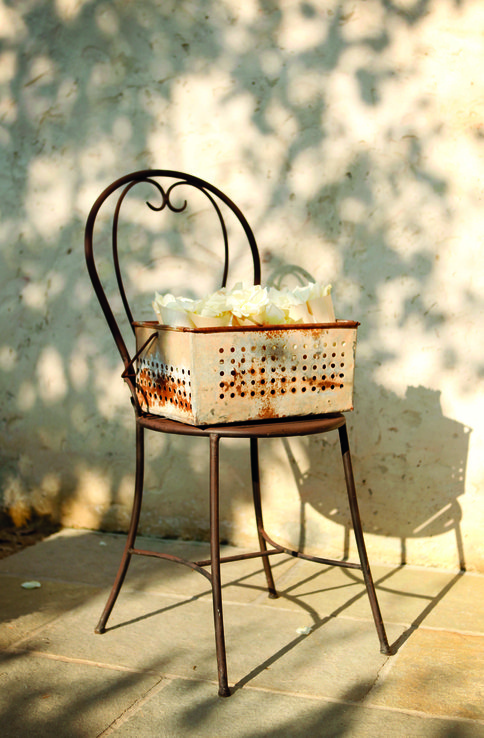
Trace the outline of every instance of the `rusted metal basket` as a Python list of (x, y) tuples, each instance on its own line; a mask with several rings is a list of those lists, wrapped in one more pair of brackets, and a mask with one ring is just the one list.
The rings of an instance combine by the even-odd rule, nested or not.
[(143, 410), (194, 425), (207, 425), (320, 414), (352, 410), (357, 321), (338, 321), (330, 324), (294, 324), (279, 326), (188, 329), (169, 327), (150, 322), (134, 323), (138, 354), (136, 378), (138, 400)]

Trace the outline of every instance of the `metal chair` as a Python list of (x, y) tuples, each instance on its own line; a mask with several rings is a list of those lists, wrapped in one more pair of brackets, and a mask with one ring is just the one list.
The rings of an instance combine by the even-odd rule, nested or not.
[[(173, 193), (183, 187), (183, 194), (196, 190), (204, 195), (215, 210), (221, 228), (225, 259), (221, 287), (227, 283), (229, 263), (228, 233), (223, 214), (224, 207), (232, 212), (245, 233), (252, 257), (254, 284), (260, 284), (260, 259), (254, 235), (242, 212), (226, 195), (209, 183), (195, 176), (171, 170), (145, 170), (123, 176), (105, 189), (95, 202), (88, 216), (85, 232), (85, 252), (88, 269), (94, 289), (124, 364), (123, 376), (130, 390), (136, 425), (136, 470), (133, 509), (125, 547), (114, 584), (96, 629), (96, 633), (103, 633), (124, 580), (132, 555), (153, 556), (183, 564), (201, 573), (211, 583), (219, 689), (219, 696), (229, 696), (223, 618), (220, 570), (222, 562), (261, 557), (266, 578), (269, 597), (276, 598), (277, 594), (271, 570), (270, 557), (276, 554), (287, 554), (323, 564), (362, 570), (382, 653), (391, 654), (374, 587), (365, 546), (356, 495), (345, 417), (342, 413), (257, 422), (235, 423), (200, 427), (143, 411), (140, 406), (135, 369), (136, 355), (129, 351), (96, 268), (93, 247), (94, 226), (100, 209), (110, 196), (118, 193), (112, 221), (112, 258), (118, 288), (128, 321), (134, 333), (134, 321), (123, 282), (118, 249), (118, 225), (121, 207), (131, 189), (142, 182), (154, 187), (156, 196), (161, 198), (161, 204), (146, 203), (151, 210), (177, 213), (186, 210), (187, 200), (180, 207), (173, 203)], [(274, 437), (283, 438), (325, 433), (338, 430), (349, 504), (360, 563), (318, 557), (290, 549), (273, 541), (264, 530), (261, 501), (258, 448), (259, 439)], [(209, 444), (210, 464), (210, 560), (189, 561), (168, 554), (141, 550), (135, 546), (143, 493), (144, 456), (144, 430), (206, 438)], [(221, 558), (219, 536), (219, 450), (220, 438), (249, 438), (253, 498), (259, 546), (255, 552)]]

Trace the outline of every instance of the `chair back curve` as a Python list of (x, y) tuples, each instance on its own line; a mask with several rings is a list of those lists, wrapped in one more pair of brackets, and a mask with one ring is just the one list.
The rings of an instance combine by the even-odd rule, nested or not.
[(128, 375), (133, 362), (117, 317), (98, 272), (94, 247), (94, 231), (97, 217), (104, 203), (112, 196), (115, 204), (112, 218), (111, 251), (112, 266), (116, 277), (117, 286), (127, 319), (134, 334), (134, 319), (124, 285), (118, 249), (118, 228), (122, 206), (128, 193), (137, 185), (144, 183), (154, 187), (157, 202), (147, 200), (146, 205), (151, 211), (158, 212), (166, 210), (176, 214), (184, 212), (188, 206), (187, 200), (178, 205), (172, 198), (173, 192), (183, 186), (183, 198), (189, 191), (187, 187), (202, 193), (212, 206), (220, 225), (224, 257), (223, 272), (220, 287), (226, 286), (229, 269), (229, 243), (228, 230), (224, 216), (229, 210), (233, 213), (245, 233), (252, 257), (254, 284), (260, 284), (261, 276), (260, 257), (253, 232), (241, 210), (229, 197), (216, 187), (197, 176), (173, 170), (150, 169), (133, 172), (117, 179), (102, 192), (93, 205), (88, 216), (85, 229), (85, 255), (89, 274), (97, 297), (125, 367), (124, 378), (130, 383)]

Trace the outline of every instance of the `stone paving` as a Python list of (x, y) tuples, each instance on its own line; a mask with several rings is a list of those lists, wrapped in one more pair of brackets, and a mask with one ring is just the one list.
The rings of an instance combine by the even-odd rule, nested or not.
[[(0, 734), (5, 738), (93, 738), (97, 736), (176, 738), (183, 736), (246, 738), (317, 736), (470, 738), (484, 735), (484, 575), (469, 573), (373, 565), (372, 569), (390, 642), (396, 645), (395, 656), (381, 655), (360, 573), (289, 558), (272, 559), (280, 598), (273, 601), (266, 596), (260, 559), (224, 564), (224, 608), (229, 676), (234, 695), (224, 699), (217, 695), (211, 596), (205, 579), (185, 567), (154, 559), (134, 559), (105, 634), (96, 636), (94, 629), (112, 583), (124, 543), (124, 536), (66, 529), (0, 562)], [(187, 557), (204, 558), (207, 544), (142, 538), (141, 545)], [(36, 581), (42, 586), (25, 590), (23, 583)]]

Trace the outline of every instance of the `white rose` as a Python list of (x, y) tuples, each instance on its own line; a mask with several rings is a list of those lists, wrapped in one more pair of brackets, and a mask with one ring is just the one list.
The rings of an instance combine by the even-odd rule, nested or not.
[(263, 312), (262, 319), (262, 324), (277, 325), (284, 324), (288, 322), (288, 311), (282, 309), (273, 302), (269, 302), (265, 307)]
[(291, 307), (299, 303), (299, 299), (287, 288), (279, 289), (272, 287), (269, 290), (269, 300), (281, 309), (289, 311)]
[(302, 302), (307, 302), (308, 300), (317, 299), (329, 295), (331, 292), (331, 285), (324, 285), (320, 283), (308, 283), (307, 285), (299, 286), (294, 289), (293, 294)]
[(227, 296), (225, 287), (197, 301), (193, 311), (197, 314), (208, 317), (221, 317), (230, 310), (227, 304)]
[(273, 287), (269, 289), (256, 285), (247, 286), (239, 282), (230, 290), (223, 288), (197, 301), (181, 297), (176, 297), (170, 293), (162, 295), (156, 293), (152, 304), (159, 322), (174, 326), (202, 327), (211, 325), (246, 324), (272, 325), (288, 323), (334, 322), (334, 313), (331, 297), (331, 286), (311, 282), (306, 285), (297, 287), (292, 291), (286, 288), (280, 290)]
[(250, 287), (241, 287), (237, 285), (227, 294), (227, 304), (233, 315), (239, 318), (246, 318), (255, 322), (260, 322), (259, 319), (269, 301), (268, 298), (267, 289), (258, 285), (254, 285)]
[(152, 304), (154, 310), (157, 316), (159, 323), (175, 327), (193, 327), (193, 324), (188, 314), (193, 308), (194, 302), (191, 298), (176, 297), (169, 293), (162, 295), (155, 293), (155, 299)]

